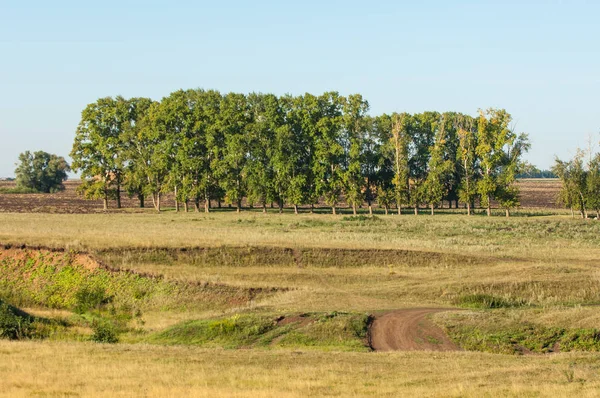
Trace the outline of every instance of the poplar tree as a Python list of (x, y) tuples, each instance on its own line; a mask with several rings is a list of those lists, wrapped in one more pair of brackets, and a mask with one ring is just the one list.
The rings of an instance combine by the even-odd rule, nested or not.
[(363, 99), (361, 95), (355, 94), (343, 99), (343, 122), (345, 135), (342, 139), (344, 144), (346, 164), (344, 175), (344, 181), (346, 189), (346, 199), (351, 206), (355, 216), (357, 213), (357, 206), (364, 202), (365, 177), (362, 170), (366, 159), (364, 155), (367, 125), (366, 113), (368, 112), (369, 106), (368, 102)]
[(435, 141), (433, 145), (430, 149), (430, 156), (427, 176), (421, 188), (423, 191), (423, 198), (429, 203), (431, 211), (431, 215), (434, 215), (434, 209), (435, 205), (441, 202), (446, 193), (444, 181), (453, 170), (453, 161), (444, 158), (446, 142), (446, 133), (445, 129), (446, 121), (444, 117), (442, 117), (435, 137)]
[(409, 126), (410, 124), (410, 115), (404, 113), (400, 114), (394, 113), (391, 117), (391, 145), (393, 152), (394, 160), (394, 174), (392, 182), (394, 189), (394, 194), (397, 206), (398, 215), (401, 215), (401, 209), (403, 204), (409, 202), (410, 196), (410, 165), (409, 148), (411, 141)]
[(458, 146), (457, 157), (460, 168), (460, 175), (458, 192), (459, 200), (465, 203), (467, 208), (467, 215), (471, 216), (474, 202), (477, 195), (477, 179), (479, 174), (478, 169), (476, 150), (477, 146), (477, 140), (476, 131), (474, 128), (474, 119), (468, 117), (461, 117), (456, 120), (456, 125), (458, 140)]

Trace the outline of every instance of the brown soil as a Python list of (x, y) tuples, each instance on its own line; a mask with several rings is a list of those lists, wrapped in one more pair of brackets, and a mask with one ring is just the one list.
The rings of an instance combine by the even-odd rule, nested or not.
[(370, 339), (371, 347), (376, 351), (411, 351), (420, 350), (443, 351), (454, 351), (461, 349), (450, 341), (447, 335), (431, 321), (426, 316), (439, 312), (454, 310), (453, 309), (435, 308), (417, 308), (415, 309), (403, 309), (389, 312), (375, 318), (370, 331)]
[[(54, 213), (94, 213), (103, 212), (102, 200), (86, 200), (76, 192), (81, 180), (69, 180), (64, 183), (65, 191), (51, 194), (0, 194), (0, 212), (31, 212)], [(545, 208), (550, 209), (557, 208), (556, 197), (562, 185), (559, 179), (524, 179), (518, 181), (518, 186), (521, 192), (520, 199), (522, 208)], [(146, 209), (140, 209), (138, 200), (134, 198), (129, 198), (127, 194), (122, 193), (122, 206), (124, 210), (119, 211), (136, 212), (153, 212), (151, 197), (146, 199)], [(174, 201), (173, 194), (165, 194), (161, 200), (164, 207), (174, 207)], [(13, 181), (0, 181), (0, 188), (14, 188), (17, 184)], [(109, 205), (109, 212), (119, 212), (115, 207), (115, 200), (110, 200)], [(213, 200), (212, 206), (216, 209), (217, 203)], [(327, 207), (323, 202), (318, 207)], [(345, 207), (346, 203), (340, 203), (340, 207)], [(190, 210), (193, 210), (193, 204), (190, 202)]]

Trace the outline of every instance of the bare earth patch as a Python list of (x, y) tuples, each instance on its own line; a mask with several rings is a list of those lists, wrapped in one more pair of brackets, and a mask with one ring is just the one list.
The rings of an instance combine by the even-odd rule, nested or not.
[(427, 318), (427, 316), (438, 312), (450, 311), (454, 309), (434, 308), (418, 308), (414, 309), (403, 309), (385, 313), (384, 315), (376, 317), (371, 327), (370, 335), (371, 347), (376, 351), (414, 351), (419, 350), (442, 351), (456, 351), (461, 350), (448, 337), (443, 331)]

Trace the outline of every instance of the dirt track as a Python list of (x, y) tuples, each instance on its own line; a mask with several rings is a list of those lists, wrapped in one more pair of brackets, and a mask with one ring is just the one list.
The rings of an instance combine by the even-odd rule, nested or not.
[(372, 325), (370, 338), (372, 348), (377, 351), (410, 351), (421, 350), (444, 351), (455, 351), (460, 349), (455, 344), (451, 342), (445, 333), (431, 321), (427, 319), (427, 316), (434, 313), (453, 310), (454, 309), (434, 308), (417, 308), (415, 309), (403, 309), (390, 312), (376, 318)]

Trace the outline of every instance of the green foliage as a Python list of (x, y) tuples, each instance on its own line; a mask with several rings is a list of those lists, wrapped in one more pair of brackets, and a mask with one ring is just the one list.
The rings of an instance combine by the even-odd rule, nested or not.
[(93, 309), (98, 309), (112, 301), (112, 297), (107, 296), (104, 288), (100, 286), (91, 287), (84, 286), (78, 290), (75, 294), (75, 301), (74, 312), (81, 314)]
[(367, 351), (368, 347), (366, 340), (369, 326), (372, 320), (370, 315), (332, 312), (328, 313), (292, 315), (288, 317), (282, 316), (278, 317), (266, 314), (238, 314), (226, 318), (207, 320), (188, 321), (174, 326), (164, 331), (151, 336), (149, 341), (162, 344), (179, 344), (229, 348), (278, 346), (287, 347), (317, 347), (333, 349)]
[(64, 189), (63, 183), (67, 178), (67, 174), (70, 170), (70, 167), (63, 157), (62, 157), (42, 151), (37, 151), (33, 153), (27, 151), (19, 155), (19, 165), (15, 171), (16, 177), (17, 189), (25, 191), (12, 193), (30, 193), (26, 191), (49, 193), (59, 191)]
[(208, 213), (211, 200), (224, 201), (240, 210), (244, 199), (249, 206), (259, 205), (266, 211), (267, 204), (277, 202), (281, 211), (285, 204), (292, 204), (298, 213), (298, 205), (313, 205), (323, 201), (336, 213), (336, 207), (345, 200), (352, 208), (354, 215), (366, 200), (371, 213), (374, 200), (387, 210), (395, 203), (400, 214), (402, 206), (411, 205), (417, 214), (419, 205), (426, 203), (433, 208), (443, 200), (466, 202), (470, 207), (478, 197), (485, 208), (495, 199), (507, 211), (518, 205), (518, 191), (513, 183), (523, 164), (520, 157), (530, 148), (527, 135), (518, 135), (510, 128), (511, 116), (505, 110), (491, 109), (481, 113), (478, 120), (462, 114), (431, 112), (368, 116), (369, 104), (360, 94), (342, 96), (337, 92), (327, 92), (319, 96), (308, 94), (297, 97), (257, 93), (245, 94), (199, 90), (177, 90), (157, 103), (145, 98), (102, 98), (84, 108), (71, 153), (74, 170), (82, 173), (81, 193), (88, 199), (103, 199), (106, 209), (109, 200), (116, 199), (119, 208), (122, 187), (131, 197), (137, 196), (142, 207), (146, 196), (150, 196), (156, 209), (161, 211), (161, 194), (174, 192), (177, 203), (192, 201), (197, 207), (202, 200)]
[(95, 321), (92, 326), (93, 333), (90, 339), (95, 342), (113, 344), (119, 342), (118, 332), (115, 326), (111, 323), (107, 321)]
[(0, 194), (32, 194), (39, 193), (39, 191), (33, 188), (26, 188), (22, 187), (8, 188), (4, 187), (0, 188)]
[(15, 340), (31, 337), (33, 330), (31, 317), (4, 302), (0, 301), (0, 338)]
[(457, 319), (446, 323), (445, 328), (451, 338), (465, 350), (510, 354), (539, 353), (577, 351), (600, 351), (600, 331), (596, 329), (585, 329), (548, 327), (531, 323), (511, 324), (501, 321), (495, 321), (493, 317), (487, 322), (479, 322), (475, 325), (470, 322), (461, 322)]

